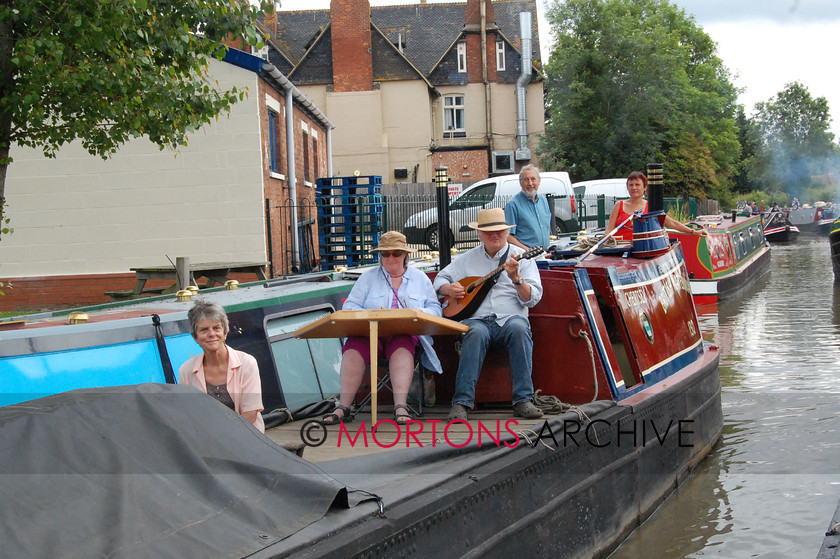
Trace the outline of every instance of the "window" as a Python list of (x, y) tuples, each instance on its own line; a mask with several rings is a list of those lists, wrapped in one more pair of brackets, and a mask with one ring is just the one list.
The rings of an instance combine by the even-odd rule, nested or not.
[(269, 136), (269, 161), (270, 171), (273, 173), (281, 174), (281, 143), (280, 132), (282, 128), (280, 116), (276, 111), (268, 110)]
[(456, 47), (457, 59), (457, 71), (460, 73), (467, 73), (467, 65), (466, 44), (463, 42), (459, 42)]
[(505, 71), (505, 54), (504, 41), (496, 41), (496, 57), (497, 71)]
[(311, 182), (310, 169), (309, 139), (308, 133), (305, 130), (302, 134), (303, 170), (304, 182)]
[(262, 47), (263, 48), (258, 49), (252, 46), (251, 49), (251, 54), (259, 57), (266, 61), (270, 60), (269, 59), (269, 48), (267, 44)]
[(326, 398), (333, 394), (340, 392), (341, 341), (336, 338), (310, 339), (296, 339), (293, 334), (296, 329), (330, 313), (333, 308), (323, 309), (285, 316), (281, 315), (268, 318), (266, 328), (274, 362), (287, 407), (293, 409), (308, 403)]
[(464, 125), (464, 95), (446, 95), (444, 98), (444, 137), (451, 137), (457, 135), (456, 133), (460, 132), (462, 137), (465, 130)]
[(319, 159), (318, 140), (318, 136), (316, 131), (312, 129), (312, 149), (313, 171), (313, 177), (317, 180), (319, 173)]
[(481, 208), (485, 206), (494, 199), (496, 192), (496, 182), (492, 181), (485, 184), (474, 187), (457, 198), (450, 206), (450, 211), (457, 210), (461, 210), (469, 208)]

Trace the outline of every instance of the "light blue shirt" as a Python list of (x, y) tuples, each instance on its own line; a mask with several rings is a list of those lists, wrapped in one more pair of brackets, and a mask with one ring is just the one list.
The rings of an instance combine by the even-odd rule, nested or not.
[[(514, 285), (505, 271), (501, 271), (497, 282), (474, 313), (473, 317), (496, 315), (498, 324), (502, 325), (510, 316), (528, 316), (528, 309), (534, 307), (541, 299), (543, 292), (538, 267), (533, 259), (521, 259), (519, 263), (519, 272), (531, 286), (531, 293), (529, 301), (523, 301), (519, 296)], [(489, 256), (481, 244), (454, 259), (451, 264), (438, 273), (434, 281), (434, 287), (437, 292), (443, 285), (456, 282), (465, 277), (483, 277), (503, 264), (500, 260), (509, 246), (508, 258), (524, 253), (524, 249), (508, 244), (493, 256)]]
[(518, 240), (528, 247), (542, 246), (546, 251), (549, 247), (552, 215), (546, 196), (538, 194), (534, 202), (521, 190), (506, 204), (504, 210), (507, 223), (515, 226), (512, 232)]
[[(387, 273), (380, 265), (362, 273), (351, 290), (343, 305), (343, 310), (372, 310), (392, 308), (394, 294)], [(434, 316), (442, 317), (442, 310), (431, 281), (425, 273), (409, 265), (397, 290), (397, 296), (402, 308), (415, 309)], [(442, 373), (442, 367), (433, 347), (433, 342), (430, 336), (419, 336), (420, 342), (424, 350), (422, 358), (423, 364), (426, 368)]]

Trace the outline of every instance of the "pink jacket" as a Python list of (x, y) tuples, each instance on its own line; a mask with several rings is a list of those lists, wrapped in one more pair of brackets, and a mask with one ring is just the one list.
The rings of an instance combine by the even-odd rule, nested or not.
[[(235, 411), (241, 415), (245, 412), (255, 410), (259, 412), (263, 411), (259, 370), (255, 358), (249, 354), (239, 351), (227, 346), (229, 358), (226, 385), (235, 406)], [(203, 363), (203, 353), (187, 360), (179, 369), (179, 383), (198, 387), (202, 391), (207, 392)], [(266, 431), (262, 415), (258, 413), (254, 426), (261, 432)]]

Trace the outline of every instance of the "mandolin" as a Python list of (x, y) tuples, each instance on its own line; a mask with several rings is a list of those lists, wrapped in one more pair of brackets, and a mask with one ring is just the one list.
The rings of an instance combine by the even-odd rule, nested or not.
[[(504, 263), (483, 277), (472, 276), (463, 278), (457, 281), (465, 287), (465, 296), (459, 300), (448, 295), (442, 302), (444, 317), (454, 320), (461, 320), (471, 317), (489, 292), (496, 283), (496, 279), (504, 269)], [(512, 257), (516, 260), (529, 259), (542, 254), (545, 249), (541, 246), (531, 248), (519, 255)]]

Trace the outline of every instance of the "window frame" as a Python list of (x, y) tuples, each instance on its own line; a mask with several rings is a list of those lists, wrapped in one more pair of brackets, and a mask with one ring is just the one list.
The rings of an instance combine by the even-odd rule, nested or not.
[(282, 123), (281, 115), (271, 108), (268, 109), (269, 139), (269, 171), (274, 175), (282, 175), (282, 154), (280, 133), (282, 129), (281, 123)]
[(456, 49), (457, 69), (458, 73), (467, 73), (467, 54), (466, 43), (462, 41), (456, 44)]
[(303, 170), (303, 175), (304, 183), (310, 183), (311, 185), (309, 164), (310, 163), (309, 144), (309, 135), (308, 131), (304, 130), (302, 132), (302, 148)]
[[(443, 95), (443, 121), (444, 137), (452, 137), (458, 134), (464, 135), (465, 131), (465, 95), (460, 93), (454, 93)], [(452, 127), (447, 126), (452, 123)], [(460, 103), (454, 102), (459, 100)]]
[(503, 40), (496, 40), (496, 61), (497, 71), (505, 71), (506, 67), (505, 50), (505, 45)]

